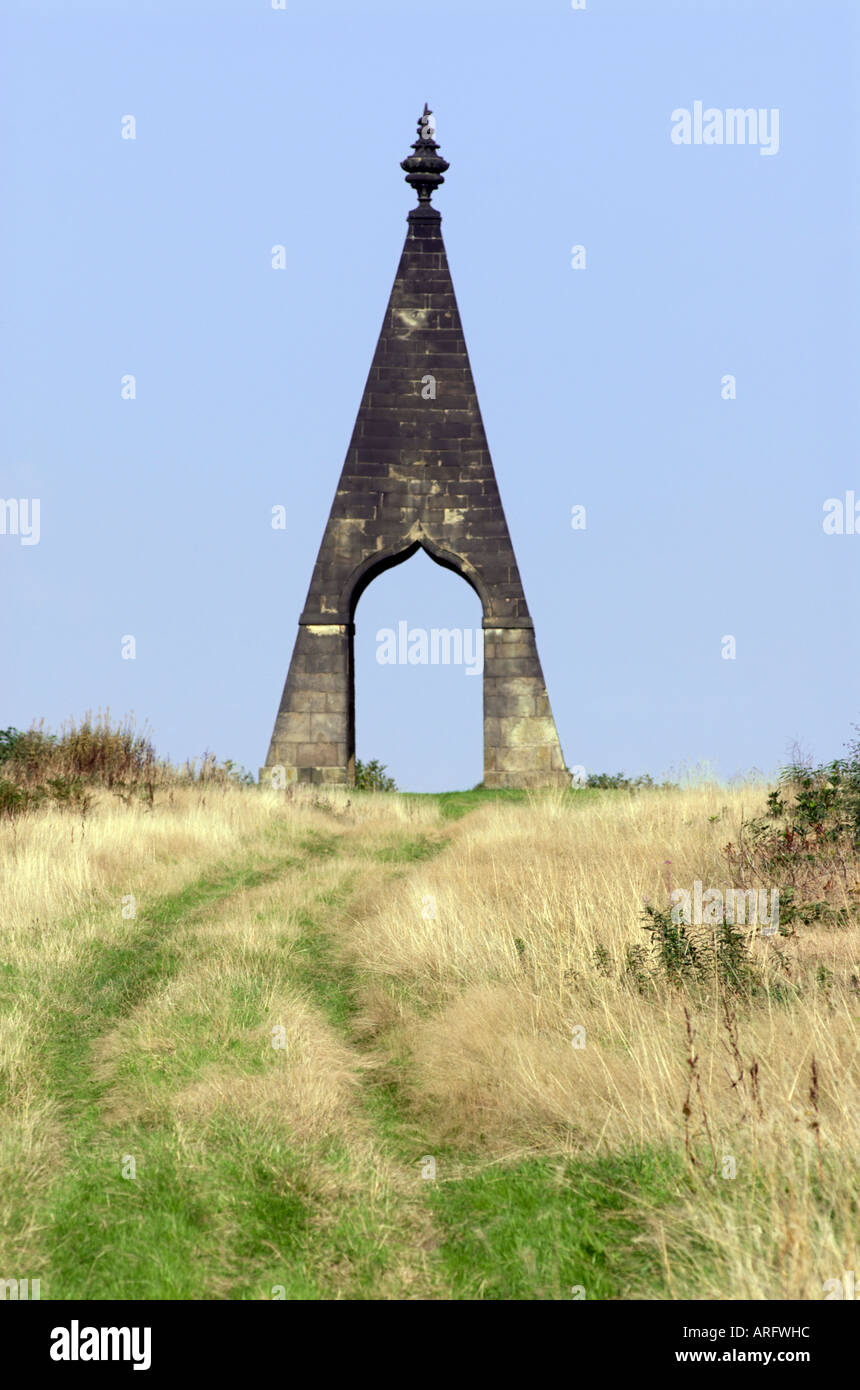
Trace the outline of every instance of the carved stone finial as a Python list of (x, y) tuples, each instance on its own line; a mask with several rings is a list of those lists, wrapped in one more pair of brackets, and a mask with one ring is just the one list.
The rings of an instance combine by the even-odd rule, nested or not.
[(444, 173), (449, 167), (449, 163), (437, 153), (438, 146), (435, 140), (435, 124), (432, 112), (425, 101), (424, 111), (417, 124), (418, 139), (412, 145), (413, 153), (401, 162), (401, 168), (406, 171), (406, 182), (414, 188), (418, 195), (419, 205), (429, 205), (432, 193), (437, 186), (444, 182)]

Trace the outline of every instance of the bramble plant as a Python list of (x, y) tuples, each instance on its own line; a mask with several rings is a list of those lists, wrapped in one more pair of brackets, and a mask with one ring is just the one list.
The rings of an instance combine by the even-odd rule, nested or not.
[(782, 925), (821, 923), (845, 927), (851, 914), (847, 905), (858, 892), (857, 855), (860, 850), (860, 739), (855, 738), (848, 748), (848, 756), (817, 767), (796, 761), (781, 769), (779, 787), (769, 793), (764, 815), (744, 823), (738, 843), (726, 845), (727, 860), (742, 883), (754, 876), (765, 877), (780, 884)]

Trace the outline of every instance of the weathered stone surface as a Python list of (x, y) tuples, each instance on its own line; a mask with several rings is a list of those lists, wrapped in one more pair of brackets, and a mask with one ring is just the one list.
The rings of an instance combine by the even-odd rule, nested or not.
[(295, 714), (299, 712), (326, 711), (326, 699), (338, 698), (334, 696), (327, 696), (323, 691), (312, 689), (297, 689), (293, 692), (292, 703), (292, 710)]
[[(441, 231), (441, 217), (427, 199), (445, 162), (436, 155), (435, 141), (419, 139), (404, 166), (422, 201), (408, 216), (407, 235), (367, 382), (313, 573), (266, 762), (266, 773), (282, 765), (289, 781), (351, 782), (355, 753), (353, 662), (354, 612), (362, 591), (376, 576), (423, 548), (433, 559), (463, 576), (478, 593), (483, 606), (485, 784), (493, 786), (537, 786), (569, 783), (547, 695), (530, 618), (486, 440)], [(430, 378), (436, 393), (424, 399)]]
[(344, 732), (343, 712), (317, 714), (319, 713), (310, 714), (310, 732), (309, 736), (312, 741), (324, 741), (328, 740), (336, 742), (341, 739)]
[(514, 748), (525, 746), (546, 745), (554, 743), (557, 737), (553, 718), (532, 717), (528, 718), (504, 717), (499, 719), (500, 746)]
[(532, 716), (539, 712), (536, 708), (536, 698), (534, 694), (506, 694), (502, 693), (490, 694), (485, 693), (484, 704), (484, 711), (486, 716), (496, 716), (513, 715)]

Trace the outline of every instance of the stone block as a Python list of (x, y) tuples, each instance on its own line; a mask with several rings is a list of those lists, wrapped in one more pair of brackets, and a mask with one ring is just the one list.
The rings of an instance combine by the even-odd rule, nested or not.
[(485, 715), (483, 723), (484, 725), (484, 743), (485, 749), (488, 747), (499, 747), (502, 741), (500, 724), (501, 722), (499, 718)]
[(327, 695), (323, 692), (313, 689), (294, 689), (291, 698), (291, 709), (295, 714), (314, 711), (325, 712)]
[(337, 743), (343, 738), (345, 719), (344, 713), (314, 713), (309, 716), (310, 720), (310, 728), (307, 741), (319, 743)]
[(485, 696), (484, 708), (486, 714), (501, 717), (524, 716), (531, 716), (535, 714), (535, 699), (534, 694), (500, 693)]
[(275, 727), (275, 737), (279, 743), (308, 741), (310, 737), (310, 714), (298, 712), (279, 713)]
[(323, 767), (330, 768), (338, 766), (338, 753), (336, 741), (328, 743), (318, 743), (298, 744), (296, 754), (296, 765), (302, 768), (313, 767)]
[(511, 747), (549, 745), (557, 741), (557, 736), (553, 719), (544, 717), (516, 718), (503, 718), (499, 718), (500, 734), (499, 742), (501, 747)]

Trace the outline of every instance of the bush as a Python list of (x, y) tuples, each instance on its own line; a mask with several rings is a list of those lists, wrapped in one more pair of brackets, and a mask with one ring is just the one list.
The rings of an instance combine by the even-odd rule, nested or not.
[(0, 818), (6, 818), (10, 819), (25, 812), (39, 804), (44, 798), (45, 792), (44, 788), (27, 789), (19, 788), (12, 782), (4, 778), (0, 778)]
[(738, 844), (725, 847), (729, 864), (743, 882), (748, 874), (767, 878), (780, 885), (780, 910), (782, 924), (819, 922), (843, 925), (850, 919), (845, 903), (857, 889), (860, 851), (860, 740), (853, 741), (846, 757), (814, 768), (795, 761), (781, 770), (779, 787), (769, 794), (764, 815), (745, 823)]
[(748, 948), (744, 934), (731, 923), (725, 921), (714, 927), (692, 928), (682, 920), (676, 920), (671, 909), (660, 910), (646, 903), (642, 923), (650, 938), (650, 950), (628, 946), (626, 968), (640, 991), (648, 983), (661, 979), (675, 987), (693, 984), (717, 984), (726, 993), (756, 993), (762, 986), (761, 973)]
[(115, 723), (107, 710), (94, 717), (89, 712), (78, 722), (70, 720), (57, 735), (38, 725), (24, 732), (12, 727), (0, 731), (0, 816), (18, 816), (45, 800), (85, 816), (90, 808), (94, 789), (104, 788), (128, 803), (140, 799), (152, 806), (156, 792), (175, 786), (237, 783), (252, 784), (254, 777), (229, 759), (220, 764), (211, 752), (178, 767), (158, 758), (146, 728), (138, 730), (130, 717)]
[(46, 732), (40, 724), (25, 732), (12, 728), (0, 732), (0, 757), (7, 777), (21, 787), (45, 783), (52, 778), (98, 784), (110, 788), (117, 784), (138, 783), (155, 776), (158, 765), (155, 751), (145, 731), (138, 732), (130, 719), (116, 724), (107, 711), (94, 717), (88, 712), (80, 722), (70, 721), (58, 735)]
[(359, 790), (393, 792), (398, 790), (394, 779), (386, 775), (386, 766), (375, 760), (365, 763), (356, 758), (355, 769), (355, 787)]
[(622, 771), (616, 774), (596, 773), (588, 774), (584, 785), (591, 788), (617, 790), (636, 791), (644, 789), (676, 789), (676, 784), (669, 782), (658, 783), (648, 774), (643, 774), (635, 778), (629, 778)]

